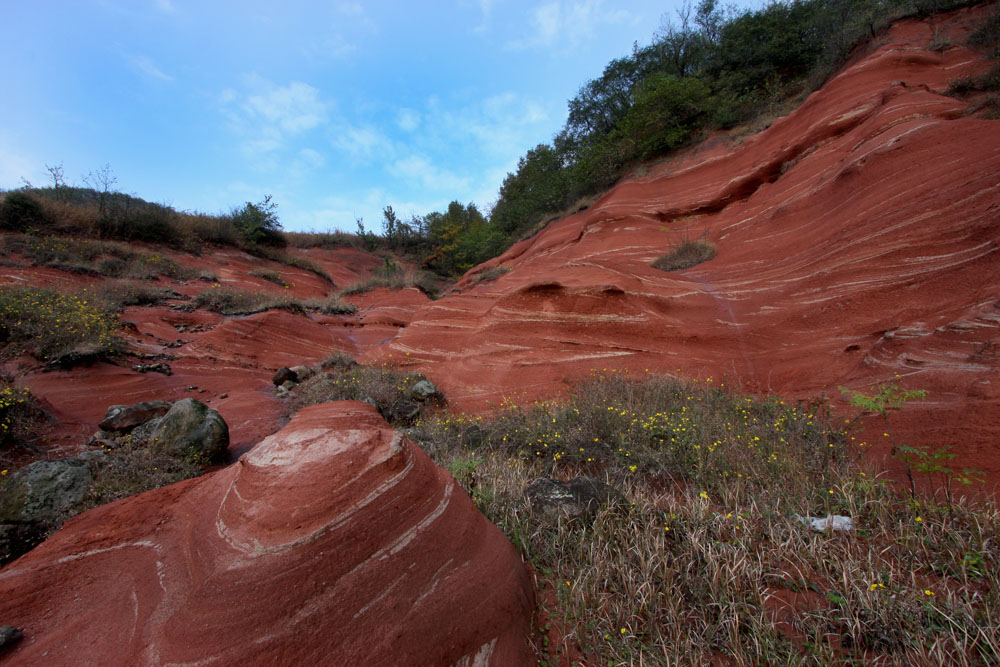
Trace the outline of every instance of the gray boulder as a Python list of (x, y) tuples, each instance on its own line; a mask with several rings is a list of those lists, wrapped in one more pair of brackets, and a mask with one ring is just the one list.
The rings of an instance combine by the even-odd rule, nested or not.
[(622, 496), (616, 489), (601, 481), (586, 477), (577, 477), (567, 482), (563, 482), (545, 478), (541, 478), (531, 483), (525, 492), (533, 510), (551, 519), (561, 516), (572, 518), (588, 518), (595, 514), (601, 506), (622, 500)]
[(81, 501), (88, 491), (93, 480), (90, 468), (86, 462), (76, 458), (40, 461), (28, 465), (13, 473), (0, 494), (0, 523), (56, 523), (64, 517), (67, 510)]
[(172, 405), (168, 402), (161, 400), (135, 403), (131, 405), (113, 405), (108, 408), (105, 416), (98, 424), (99, 428), (105, 431), (127, 432), (139, 425), (166, 414)]
[(88, 463), (80, 459), (66, 459), (34, 462), (15, 472), (7, 482), (0, 493), (0, 565), (25, 553), (46, 538), (73, 512), (73, 508), (85, 497), (93, 482), (93, 477)]
[(423, 402), (441, 398), (442, 394), (434, 384), (425, 379), (418, 382), (410, 389), (410, 396), (415, 400)]
[(219, 413), (198, 400), (189, 398), (176, 401), (164, 416), (156, 420), (149, 432), (147, 442), (151, 450), (179, 457), (195, 456), (211, 461), (223, 461), (228, 454), (229, 436), (228, 426)]

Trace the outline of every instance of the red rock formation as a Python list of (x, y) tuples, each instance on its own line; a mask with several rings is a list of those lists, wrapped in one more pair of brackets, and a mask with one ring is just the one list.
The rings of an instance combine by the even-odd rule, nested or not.
[[(930, 391), (927, 402), (910, 406), (896, 418), (901, 435), (910, 445), (955, 446), (957, 466), (976, 466), (1000, 482), (1000, 457), (992, 451), (1000, 437), (1000, 184), (1000, 123), (967, 114), (966, 103), (943, 94), (950, 81), (985, 67), (982, 57), (958, 45), (936, 52), (926, 48), (937, 36), (959, 44), (984, 11), (976, 8), (942, 18), (903, 22), (792, 113), (741, 143), (715, 140), (620, 183), (588, 209), (559, 221), (469, 274), (460, 285), (462, 293), (429, 304), (389, 343), (367, 357), (371, 360), (407, 359), (444, 389), (453, 405), (480, 411), (507, 398), (530, 399), (564, 392), (567, 382), (602, 368), (657, 371), (698, 378), (726, 376), (746, 388), (802, 397), (824, 394), (839, 399), (838, 384), (861, 390), (886, 379)], [(704, 236), (718, 247), (717, 258), (691, 269), (668, 273), (650, 267), (651, 262), (684, 239)], [(512, 269), (493, 281), (474, 283), (475, 274), (496, 265)]]
[(528, 575), (512, 545), (475, 508), (449, 474), (433, 465), (423, 452), (395, 433), (368, 404), (343, 401), (303, 409), (286, 427), (224, 470), (99, 508), (75, 518), (47, 542), (0, 571), (0, 620), (23, 629), (26, 637), (5, 659), (11, 665), (150, 664), (248, 665), (529, 665), (535, 657), (527, 642), (534, 599)]

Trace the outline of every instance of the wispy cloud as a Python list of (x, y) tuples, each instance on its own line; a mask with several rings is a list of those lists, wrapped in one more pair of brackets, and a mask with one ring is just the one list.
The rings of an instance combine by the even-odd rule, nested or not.
[(459, 193), (467, 190), (471, 183), (471, 179), (461, 177), (445, 169), (438, 167), (429, 159), (420, 155), (410, 155), (396, 161), (388, 166), (389, 173), (400, 179), (435, 192), (446, 193)]
[(133, 55), (128, 57), (130, 61), (140, 72), (149, 77), (163, 81), (170, 82), (174, 81), (174, 77), (163, 72), (149, 57), (141, 55)]
[(171, 14), (175, 13), (176, 9), (171, 0), (155, 0), (155, 4), (158, 9), (163, 12)]
[(421, 119), (418, 111), (408, 108), (404, 108), (397, 111), (396, 122), (398, 127), (406, 132), (413, 132), (420, 125)]
[[(319, 90), (303, 82), (293, 81), (285, 85), (277, 85), (255, 74), (244, 77), (243, 91), (232, 88), (223, 90), (219, 96), (220, 110), (229, 121), (232, 130), (241, 137), (241, 150), (245, 155), (260, 158), (287, 148), (290, 140), (328, 122), (329, 104), (322, 99)], [(274, 166), (273, 162), (263, 166)]]
[(353, 126), (349, 124), (345, 124), (334, 131), (331, 145), (348, 156), (353, 163), (364, 164), (392, 159), (396, 153), (394, 142), (384, 133), (372, 125)]
[(600, 27), (605, 25), (623, 23), (634, 20), (634, 16), (626, 10), (605, 8), (603, 0), (583, 0), (578, 2), (555, 0), (535, 6), (530, 12), (529, 23), (532, 29), (529, 33), (507, 43), (507, 48), (514, 50), (523, 50), (536, 48), (553, 49), (564, 52), (569, 52), (589, 41), (598, 37)]
[(279, 128), (283, 133), (294, 135), (316, 127), (327, 119), (327, 106), (321, 101), (318, 89), (302, 82), (294, 81), (285, 86), (279, 86), (253, 74), (248, 80), (252, 91), (246, 98), (243, 108), (247, 114)]

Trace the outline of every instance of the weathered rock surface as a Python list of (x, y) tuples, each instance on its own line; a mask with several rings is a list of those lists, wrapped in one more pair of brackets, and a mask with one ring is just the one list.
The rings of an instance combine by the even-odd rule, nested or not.
[(603, 506), (622, 498), (620, 492), (602, 481), (586, 477), (577, 477), (565, 482), (544, 478), (537, 479), (526, 488), (526, 495), (534, 511), (555, 519), (561, 516), (571, 518), (586, 518), (591, 516)]
[[(400, 363), (433, 379), (460, 410), (496, 409), (506, 398), (520, 402), (553, 397), (597, 368), (668, 373), (684, 378), (713, 378), (751, 390), (804, 398), (824, 394), (838, 399), (837, 385), (863, 390), (881, 380), (929, 390), (929, 401), (912, 403), (893, 417), (896, 434), (915, 446), (953, 446), (954, 466), (984, 469), (992, 483), (1000, 480), (1000, 462), (995, 445), (1000, 439), (1000, 215), (1000, 123), (970, 114), (964, 101), (943, 94), (953, 80), (990, 67), (981, 56), (960, 46), (934, 52), (926, 46), (939, 37), (959, 46), (988, 10), (978, 8), (943, 17), (903, 21), (795, 110), (739, 144), (721, 136), (623, 181), (586, 210), (553, 223), (465, 276), (458, 293), (424, 305), (391, 341), (358, 361)], [(650, 264), (682, 240), (703, 234), (718, 248), (716, 258), (684, 271), (660, 272)], [(511, 269), (492, 281), (475, 283), (476, 273), (498, 266)], [(884, 442), (882, 425), (874, 424), (858, 441)]]
[(75, 458), (40, 461), (28, 465), (12, 474), (0, 495), (0, 523), (27, 523), (54, 522), (61, 518), (66, 509), (76, 504), (83, 498), (93, 480), (91, 472), (86, 462)]
[(94, 479), (87, 462), (77, 458), (39, 461), (28, 465), (15, 472), (0, 491), (0, 565), (17, 557), (32, 548), (59, 525), (88, 492)]
[(534, 655), (527, 642), (533, 605), (531, 581), (511, 543), (479, 513), (455, 481), (404, 438), (394, 433), (370, 406), (356, 401), (311, 406), (227, 469), (92, 510), (71, 520), (49, 540), (0, 572), (0, 620), (23, 629), (26, 637), (4, 657), (11, 665), (154, 664), (522, 665), (533, 664)]
[(106, 431), (128, 431), (154, 418), (164, 416), (169, 410), (171, 405), (168, 401), (159, 400), (141, 402), (130, 405), (113, 405), (108, 408), (104, 418), (98, 424), (99, 428)]
[(151, 427), (148, 431), (147, 441), (151, 450), (182, 458), (188, 455), (194, 455), (208, 461), (220, 461), (226, 458), (229, 442), (229, 434), (228, 425), (218, 412), (198, 400), (188, 398), (175, 402), (164, 416), (149, 423)]

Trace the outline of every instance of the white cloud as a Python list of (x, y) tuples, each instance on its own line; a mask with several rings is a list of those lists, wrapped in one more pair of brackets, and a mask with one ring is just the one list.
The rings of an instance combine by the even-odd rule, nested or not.
[(418, 112), (409, 108), (403, 108), (398, 111), (396, 121), (399, 128), (406, 132), (413, 132), (420, 124), (421, 118)]
[(175, 13), (176, 9), (171, 1), (172, 0), (156, 0), (155, 4), (160, 11), (171, 14)]
[(295, 135), (314, 128), (323, 123), (327, 117), (327, 106), (321, 101), (317, 89), (305, 83), (294, 81), (285, 86), (277, 86), (254, 74), (249, 78), (250, 86), (255, 89), (246, 99), (243, 108), (248, 116), (258, 118), (281, 129), (286, 134)]
[(283, 86), (277, 85), (257, 75), (250, 75), (244, 78), (244, 91), (228, 88), (221, 91), (218, 97), (221, 113), (227, 118), (234, 133), (241, 138), (240, 149), (244, 156), (253, 160), (256, 167), (266, 170), (278, 167), (275, 154), (288, 148), (291, 140), (327, 123), (329, 104), (322, 100), (318, 89), (302, 82), (293, 81)]
[(470, 178), (462, 178), (444, 169), (437, 167), (428, 159), (419, 155), (411, 155), (396, 161), (388, 166), (389, 173), (396, 177), (413, 184), (419, 185), (429, 190), (445, 193), (454, 193), (448, 196), (454, 196), (470, 187)]
[(360, 16), (364, 14), (364, 10), (360, 3), (354, 2), (345, 2), (339, 4), (338, 9), (341, 13), (347, 16)]
[(492, 8), (495, 0), (478, 0), (478, 4), (482, 14), (482, 19), (481, 23), (473, 28), (473, 32), (485, 32), (488, 28), (492, 13)]
[(331, 141), (331, 145), (336, 149), (346, 154), (356, 163), (366, 163), (391, 159), (395, 154), (395, 146), (390, 138), (371, 125), (357, 126), (348, 125), (338, 129)]
[(151, 59), (146, 56), (138, 55), (128, 57), (135, 67), (146, 76), (160, 80), (170, 82), (174, 81), (174, 77), (163, 72)]
[(345, 39), (340, 33), (333, 35), (317, 44), (312, 47), (311, 51), (313, 55), (329, 59), (341, 59), (357, 51), (359, 46)]
[(592, 0), (572, 1), (556, 0), (537, 6), (531, 10), (529, 21), (531, 32), (527, 35), (507, 43), (508, 49), (521, 50), (536, 48), (555, 49), (565, 53), (574, 50), (588, 41), (599, 38), (599, 29), (606, 25), (626, 22), (635, 18), (627, 11), (619, 9), (608, 9), (604, 7), (604, 0)]
[(325, 165), (325, 157), (314, 149), (308, 148), (304, 148), (299, 151), (299, 157), (303, 163), (312, 168), (319, 168)]

